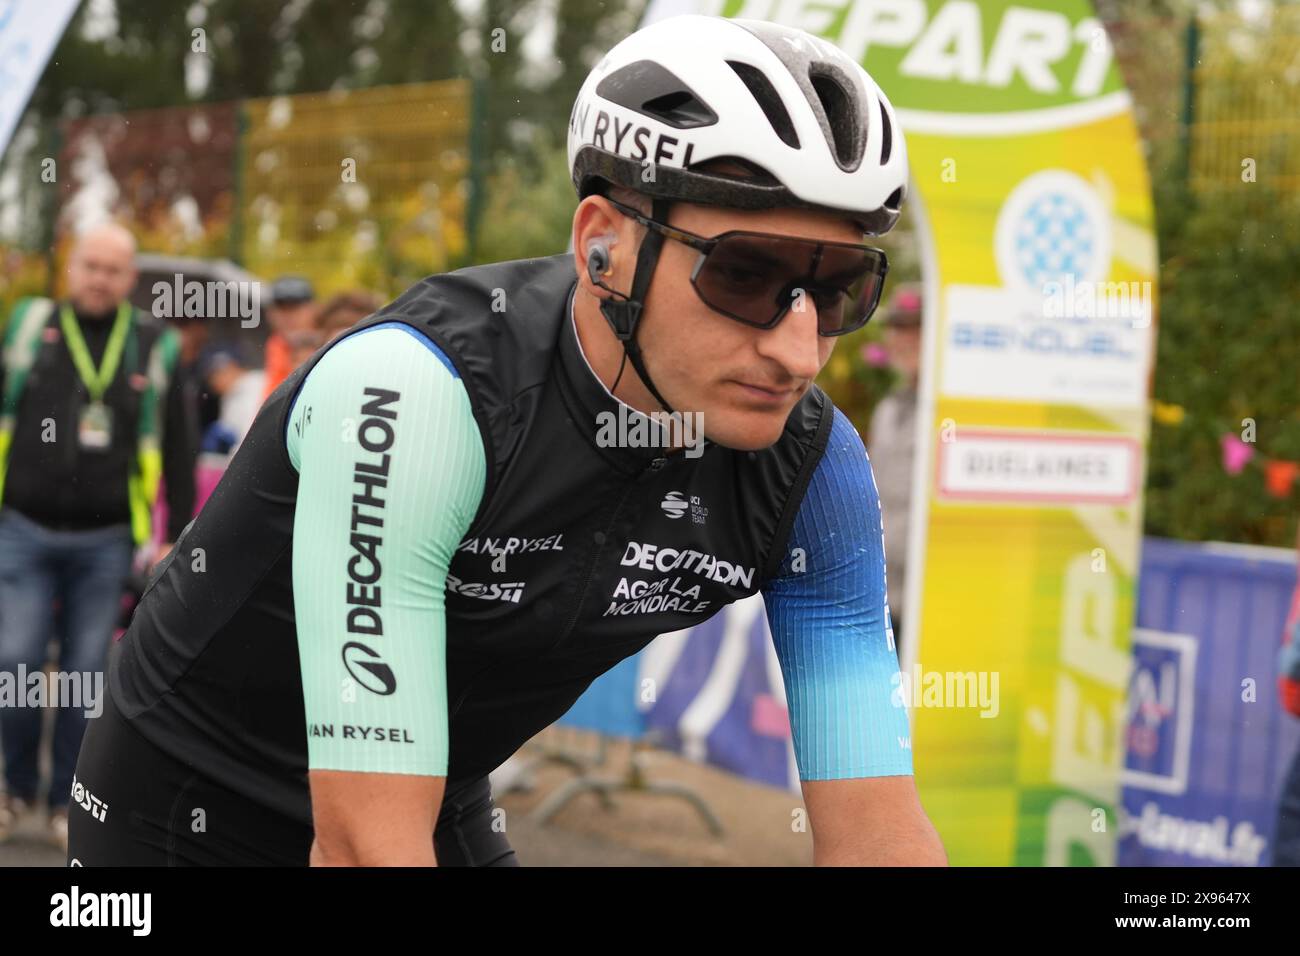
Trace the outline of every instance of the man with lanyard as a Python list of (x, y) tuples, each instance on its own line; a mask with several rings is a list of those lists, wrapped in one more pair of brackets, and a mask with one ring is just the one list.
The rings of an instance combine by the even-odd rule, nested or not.
[[(108, 705), (87, 735), (77, 774), (92, 800), (71, 818), (69, 861), (82, 865), (366, 864), (515, 865), (515, 855), (492, 804), (488, 773), (567, 710), (594, 679), (662, 634), (702, 623), (727, 604), (762, 591), (788, 698), (794, 746), (818, 864), (942, 864), (946, 857), (914, 788), (908, 715), (897, 695), (878, 498), (861, 440), (813, 381), (840, 335), (861, 327), (877, 307), (886, 271), (885, 254), (862, 240), (894, 226), (908, 187), (905, 145), (889, 102), (859, 64), (809, 33), (761, 22), (692, 16), (668, 19), (631, 35), (602, 59), (579, 92), (568, 131), (571, 172), (580, 200), (572, 225), (575, 254), (487, 265), (427, 278), (314, 356), (270, 396), (218, 487), (145, 597), (110, 669)], [(202, 574), (188, 556), (206, 555)]]
[[(193, 513), (194, 416), (172, 374), (178, 353), (177, 335), (125, 300), (136, 282), (134, 239), (126, 229), (110, 223), (79, 236), (69, 258), (66, 301), (31, 299), (20, 302), (5, 327), (0, 387), (0, 679), (11, 680), (25, 700), (0, 707), (6, 790), (0, 798), (0, 839), (37, 797), (42, 709), (27, 702), (31, 682), (44, 666), (51, 632), (60, 634), (59, 679), (49, 681), (48, 703), (59, 707), (54, 730), (52, 779), (47, 798), (49, 836), (66, 847), (67, 808), (86, 717), (102, 706), (103, 670), (135, 549), (151, 539), (151, 508), (164, 471), (171, 517), (169, 540), (174, 540)], [(79, 700), (53, 699), (59, 686), (80, 688)]]

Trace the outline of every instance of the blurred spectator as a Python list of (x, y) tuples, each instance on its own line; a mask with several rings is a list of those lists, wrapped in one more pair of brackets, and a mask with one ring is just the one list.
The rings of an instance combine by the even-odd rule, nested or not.
[(337, 294), (327, 301), (321, 309), (316, 318), (316, 327), (324, 333), (324, 342), (331, 341), (362, 319), (378, 311), (382, 304), (379, 298), (371, 293), (363, 291), (351, 291)]
[[(135, 548), (151, 539), (151, 512), (161, 475), (165, 475), (171, 518), (166, 539), (174, 543), (191, 516), (194, 496), (194, 420), (177, 367), (181, 345), (177, 333), (127, 301), (136, 281), (135, 242), (128, 229), (107, 223), (76, 238), (67, 269), (68, 300), (27, 299), (20, 302), (7, 323), (0, 376), (0, 610), (0, 668), (24, 687), (23, 673), (37, 675), (45, 665), (56, 602), (61, 615), (59, 673), (80, 677), (56, 682), (60, 688), (82, 687), (81, 700), (58, 699), (53, 742), (53, 774), (47, 797), (49, 836), (66, 848), (67, 812), (74, 769), (88, 713), (97, 711), (107, 653)], [(0, 796), (0, 838), (7, 836), (18, 816), (36, 802), (39, 779), (37, 759), (44, 711), (38, 707), (2, 707), (0, 717), (7, 792)]]
[(902, 613), (907, 569), (907, 549), (910, 520), (921, 335), (922, 300), (919, 284), (902, 284), (892, 296), (885, 317), (885, 344), (891, 366), (900, 377), (896, 388), (883, 398), (875, 408), (870, 424), (868, 451), (880, 498), (885, 541), (888, 598), (897, 644), (901, 653), (903, 629)]
[(309, 360), (317, 350), (343, 333), (357, 322), (378, 310), (381, 304), (380, 300), (372, 294), (362, 291), (338, 293), (327, 301), (313, 315), (308, 326), (282, 332), (285, 367), (291, 372)]
[[(1274, 844), (1273, 866), (1300, 866), (1300, 749), (1293, 758), (1281, 791)], [(1283, 708), (1293, 716), (1300, 717), (1300, 580), (1298, 580), (1283, 637), (1283, 644), (1279, 656), (1279, 690)], [(1297, 554), (1300, 559), (1300, 527), (1297, 536)]]
[[(262, 404), (266, 377), (263, 370), (248, 369), (236, 347), (224, 346), (208, 350), (201, 363), (201, 375), (208, 388), (220, 398), (220, 413), (217, 420), (204, 433), (201, 451), (230, 456), (234, 454), (248, 432)], [(301, 333), (290, 333), (289, 341)]]
[(310, 359), (315, 352), (325, 341), (325, 336), (321, 331), (314, 328), (294, 332), (287, 335), (286, 340), (291, 368), (296, 369)]
[(200, 372), (200, 360), (210, 338), (208, 321), (203, 318), (178, 316), (168, 319), (179, 334), (181, 343), (177, 374), (183, 376), (197, 411), (198, 434), (203, 434), (219, 415), (220, 397), (208, 389)]
[(272, 283), (267, 315), (271, 331), (265, 347), (265, 377), (263, 398), (269, 395), (294, 369), (288, 336), (295, 332), (313, 329), (316, 315), (315, 294), (310, 281), (300, 276), (282, 276)]

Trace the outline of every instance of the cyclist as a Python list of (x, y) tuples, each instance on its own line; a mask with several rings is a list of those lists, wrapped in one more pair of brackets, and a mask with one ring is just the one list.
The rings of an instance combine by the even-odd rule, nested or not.
[(648, 26), (615, 46), (582, 85), (569, 124), (569, 159), (578, 196), (571, 255), (480, 266), (426, 279), (322, 350), (272, 394), (212, 496), (145, 595), (109, 672), (110, 699), (85, 740), (74, 784), (70, 861), (95, 864), (517, 864), (493, 807), (487, 774), (566, 710), (595, 678), (663, 633), (699, 624), (732, 600), (763, 592), (789, 701), (795, 751), (819, 864), (942, 864), (945, 854), (914, 790), (907, 712), (892, 701), (897, 659), (890, 630), (878, 499), (861, 439), (813, 381), (839, 335), (862, 326), (878, 304), (886, 257), (862, 240), (892, 228), (908, 190), (905, 146), (891, 106), (867, 73), (835, 47), (804, 32), (757, 21), (685, 16)]

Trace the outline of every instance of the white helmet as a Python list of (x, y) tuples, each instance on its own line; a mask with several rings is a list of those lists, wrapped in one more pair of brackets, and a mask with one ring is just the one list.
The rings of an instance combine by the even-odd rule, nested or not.
[[(801, 30), (757, 20), (688, 15), (665, 19), (640, 30), (618, 43), (593, 69), (578, 94), (569, 122), (568, 155), (573, 181), (580, 197), (601, 191), (610, 182), (656, 198), (751, 209), (794, 206), (838, 212), (861, 223), (868, 234), (881, 235), (893, 227), (907, 193), (908, 171), (905, 142), (890, 103), (868, 73), (835, 45)], [(719, 158), (739, 161), (758, 178), (738, 178), (692, 168)]]

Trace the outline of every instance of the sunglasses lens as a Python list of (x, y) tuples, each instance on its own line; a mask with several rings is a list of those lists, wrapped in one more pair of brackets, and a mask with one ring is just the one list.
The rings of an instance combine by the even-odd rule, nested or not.
[(819, 334), (830, 336), (844, 334), (864, 325), (878, 302), (885, 269), (884, 253), (871, 248), (751, 234), (736, 234), (723, 237), (701, 262), (693, 281), (702, 300), (714, 309), (744, 323), (767, 329), (789, 310), (802, 311), (812, 305), (818, 310)]
[(818, 274), (810, 281), (810, 291), (818, 310), (819, 333), (828, 336), (841, 335), (861, 327), (870, 317), (875, 307), (883, 281), (883, 254), (875, 250), (841, 246), (826, 247), (818, 264)]
[[(777, 305), (793, 263), (788, 260), (792, 252), (787, 244), (757, 236), (729, 236), (721, 241), (708, 253), (696, 277), (696, 287), (702, 299), (712, 307), (742, 321), (757, 325), (768, 325), (777, 313)], [(805, 263), (811, 261), (811, 250), (792, 250), (804, 255)]]

